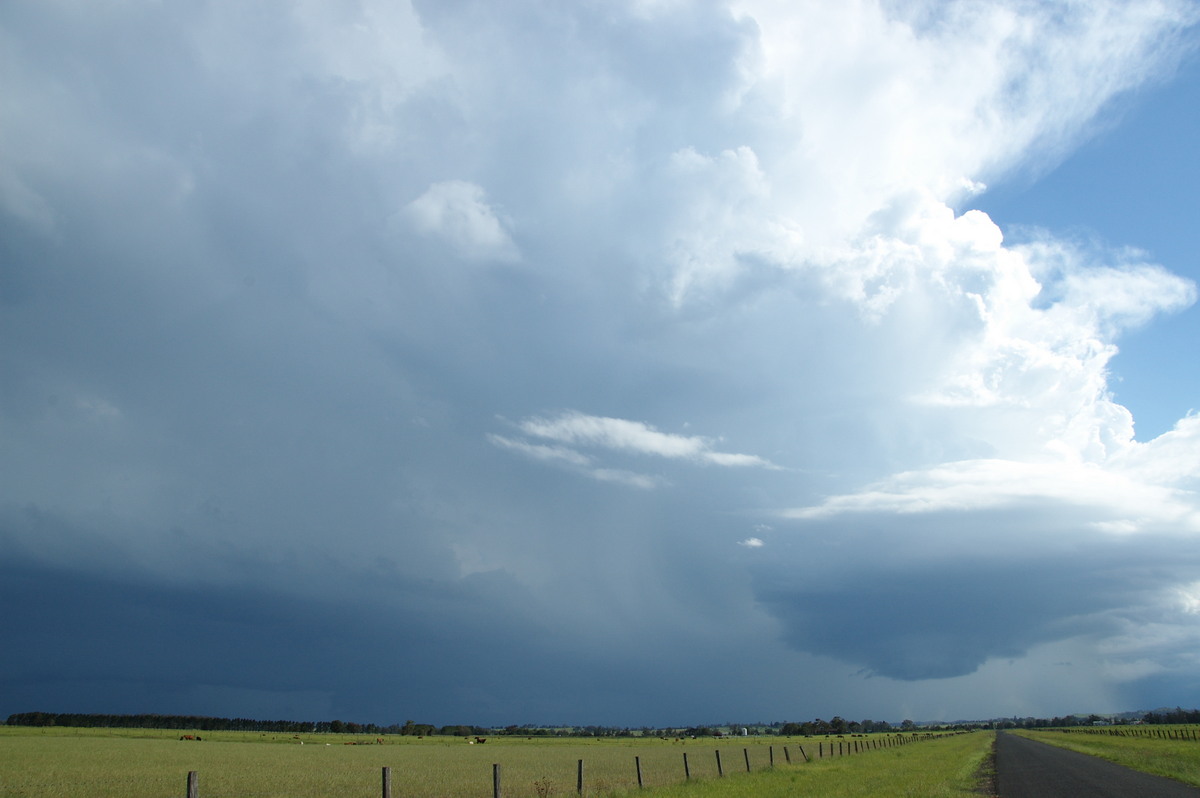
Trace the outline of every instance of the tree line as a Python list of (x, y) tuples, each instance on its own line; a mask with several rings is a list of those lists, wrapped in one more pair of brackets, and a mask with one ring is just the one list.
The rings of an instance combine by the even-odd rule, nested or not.
[(1184, 710), (1179, 707), (1143, 713), (1127, 713), (1121, 716), (1079, 715), (1048, 718), (1010, 718), (948, 724), (917, 724), (907, 719), (898, 725), (874, 720), (849, 721), (837, 715), (828, 721), (817, 718), (811, 721), (742, 724), (730, 723), (720, 726), (704, 726), (632, 729), (628, 727), (596, 726), (550, 726), (510, 725), (506, 727), (484, 727), (473, 725), (453, 725), (437, 726), (408, 720), (403, 724), (364, 724), (339, 720), (319, 721), (263, 720), (183, 715), (141, 714), (137, 715), (28, 712), (9, 715), (6, 722), (8, 726), (136, 728), (207, 731), (236, 731), (290, 733), (327, 733), (428, 736), (438, 735), (463, 737), (501, 735), (509, 736), (606, 737), (717, 737), (740, 734), (743, 728), (757, 735), (806, 736), (897, 732), (910, 732), (918, 728), (929, 730), (952, 730), (1020, 728), (1055, 728), (1104, 724), (1177, 724), (1200, 723), (1200, 709)]
[(484, 735), (586, 737), (715, 737), (740, 734), (741, 728), (751, 728), (755, 734), (782, 735), (808, 735), (880, 732), (915, 729), (915, 724), (908, 719), (898, 728), (886, 722), (864, 721), (847, 721), (837, 715), (830, 721), (818, 719), (801, 723), (744, 724), (730, 723), (723, 726), (706, 726), (659, 728), (643, 727), (639, 729), (600, 725), (554, 727), (523, 725), (511, 725), (504, 727), (483, 727), (472, 725), (438, 726), (411, 721), (392, 725), (364, 724), (339, 720), (319, 721), (263, 720), (184, 715), (140, 714), (136, 715), (28, 712), (8, 715), (7, 726), (56, 727), (144, 728), (207, 731), (236, 731), (290, 733), (331, 733), (432, 736), (480, 736)]
[(1036, 718), (1032, 717), (992, 720), (992, 727), (997, 729), (1016, 728), (1034, 729), (1043, 728), (1064, 728), (1101, 725), (1166, 724), (1200, 724), (1200, 709), (1184, 710), (1178, 707), (1173, 710), (1165, 709), (1143, 713), (1135, 712), (1104, 716), (1095, 714), (1047, 718)]
[(436, 734), (466, 736), (490, 733), (490, 729), (476, 726), (458, 725), (438, 727), (409, 720), (404, 724), (379, 725), (374, 723), (364, 724), (339, 720), (319, 721), (265, 720), (182, 715), (140, 714), (136, 715), (28, 712), (9, 715), (6, 722), (8, 726), (107, 728), (142, 728), (208, 731), (248, 731), (252, 732), (381, 734), (428, 736)]
[(1142, 719), (1143, 723), (1150, 724), (1195, 724), (1200, 723), (1200, 709), (1184, 710), (1176, 706), (1175, 710), (1167, 710), (1160, 712), (1149, 712)]
[(916, 724), (910, 720), (905, 720), (898, 728), (885, 721), (875, 721), (868, 719), (861, 721), (849, 721), (839, 716), (835, 716), (828, 722), (819, 718), (801, 723), (792, 722), (784, 723), (779, 729), (778, 733), (787, 736), (806, 736), (836, 734), (883, 733), (897, 730), (910, 731), (916, 728)]

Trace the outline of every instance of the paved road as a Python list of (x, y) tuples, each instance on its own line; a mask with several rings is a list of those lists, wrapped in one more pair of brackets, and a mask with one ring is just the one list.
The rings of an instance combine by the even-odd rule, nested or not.
[(1129, 769), (1101, 759), (1000, 731), (997, 738), (997, 792), (1001, 798), (1200, 798), (1200, 789), (1168, 779)]

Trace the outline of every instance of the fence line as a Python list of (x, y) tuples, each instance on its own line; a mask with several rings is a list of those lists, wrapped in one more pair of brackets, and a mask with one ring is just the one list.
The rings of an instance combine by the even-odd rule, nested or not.
[[(817, 759), (858, 755), (873, 750), (906, 745), (916, 742), (947, 736), (930, 733), (888, 735), (882, 739), (838, 741), (835, 754), (834, 743), (831, 739), (827, 750), (823, 741), (818, 742)], [(186, 798), (199, 798), (199, 771), (188, 771), (186, 783)], [(392, 768), (384, 766), (381, 773), (381, 798), (392, 798)], [(492, 763), (493, 798), (502, 798), (502, 768), (500, 763)], [(579, 758), (577, 765), (576, 792), (581, 798), (585, 795), (584, 760)], [(634, 755), (634, 764), (638, 787), (644, 788), (643, 768), (640, 756)], [(725, 777), (720, 748), (715, 750), (715, 755), (718, 777)], [(684, 779), (689, 782), (692, 778), (687, 752), (683, 752)], [(744, 746), (743, 753), (747, 773), (753, 772), (749, 748)], [(768, 770), (775, 767), (774, 746), (768, 746)], [(792, 763), (788, 746), (783, 746), (785, 760), (788, 764)], [(802, 746), (798, 746), (804, 762), (812, 761)], [(1196, 739), (1194, 729), (1190, 738), (1181, 735), (1178, 739)], [(1093, 732), (1102, 730), (1078, 730)]]
[(1139, 726), (1135, 727), (1078, 727), (1033, 729), (1033, 731), (1053, 731), (1070, 734), (1083, 734), (1164, 739), (1169, 740), (1200, 741), (1200, 737), (1196, 728), (1155, 728), (1148, 726)]

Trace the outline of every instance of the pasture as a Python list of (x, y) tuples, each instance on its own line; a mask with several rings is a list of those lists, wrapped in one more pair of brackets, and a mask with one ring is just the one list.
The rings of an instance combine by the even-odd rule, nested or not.
[[(740, 783), (790, 773), (807, 782), (820, 778), (853, 782), (875, 772), (894, 773), (900, 762), (910, 762), (920, 772), (925, 754), (960, 759), (957, 740), (982, 739), (977, 735), (883, 749), (894, 735), (872, 735), (877, 749), (849, 755), (849, 737), (841, 756), (828, 756), (837, 739), (763, 737), (683, 740), (490, 737), (485, 744), (468, 744), (463, 738), (386, 736), (380, 745), (374, 735), (299, 735), (201, 731), (202, 741), (181, 741), (179, 736), (195, 732), (133, 729), (87, 729), (0, 727), (0, 795), (4, 798), (56, 798), (80, 795), (131, 798), (184, 797), (187, 772), (198, 771), (200, 798), (341, 798), (373, 798), (380, 795), (382, 767), (390, 767), (393, 798), (491, 796), (493, 763), (500, 763), (504, 798), (542, 798), (575, 795), (578, 761), (583, 759), (585, 794), (594, 796), (638, 790), (636, 756), (647, 792), (685, 782), (683, 755), (687, 753), (693, 788), (725, 791)], [(974, 768), (978, 763), (969, 757), (951, 768)], [(718, 778), (716, 751), (720, 751), (725, 778)], [(942, 764), (929, 777), (942, 781)], [(825, 757), (817, 760), (816, 745), (821, 744)], [(800, 746), (814, 761), (804, 764)], [(776, 773), (767, 773), (773, 753)], [(829, 792), (825, 795), (875, 794)], [(746, 758), (755, 773), (747, 775)], [(792, 759), (785, 761), (784, 746)]]
[(1200, 742), (1193, 739), (1163, 738), (1157, 734), (1186, 732), (1189, 736), (1197, 730), (1195, 726), (1156, 726), (1152, 727), (1102, 727), (1094, 729), (1075, 728), (1064, 730), (1014, 730), (1010, 732), (1079, 752), (1099, 757), (1129, 768), (1170, 778), (1200, 787)]
[(952, 735), (918, 744), (872, 752), (861, 756), (818, 760), (795, 768), (783, 768), (752, 774), (736, 779), (714, 780), (653, 790), (645, 798), (796, 798), (800, 796), (819, 796), (823, 798), (977, 798), (991, 795), (991, 757), (995, 735), (989, 731), (978, 731), (967, 734)]

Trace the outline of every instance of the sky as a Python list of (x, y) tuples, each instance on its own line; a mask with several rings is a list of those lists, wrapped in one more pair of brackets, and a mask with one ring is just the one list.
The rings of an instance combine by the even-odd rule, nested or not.
[(0, 712), (150, 713), (389, 723), (662, 726), (823, 718), (945, 720), (1134, 710), (1200, 704), (1200, 367), (1196, 359), (1200, 5), (1190, 0), (777, 2), (770, 0), (199, 2), (12, 0), (0, 5), (0, 657)]

